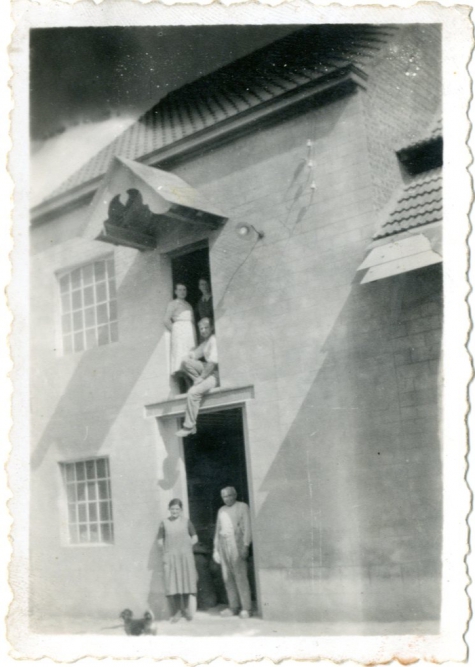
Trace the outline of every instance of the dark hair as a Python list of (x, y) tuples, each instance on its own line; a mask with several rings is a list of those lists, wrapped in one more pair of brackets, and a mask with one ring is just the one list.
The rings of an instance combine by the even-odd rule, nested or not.
[(209, 278), (202, 276), (198, 279), (198, 283), (202, 281), (205, 281), (210, 287), (210, 282)]
[(182, 510), (183, 508), (183, 504), (181, 500), (177, 498), (174, 498), (169, 502), (168, 507), (169, 509), (174, 506), (179, 506)]

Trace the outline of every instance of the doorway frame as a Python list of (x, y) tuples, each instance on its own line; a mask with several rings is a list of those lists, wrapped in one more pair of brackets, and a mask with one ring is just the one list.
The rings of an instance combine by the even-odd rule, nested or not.
[(193, 252), (207, 248), (209, 252), (209, 241), (208, 236), (207, 238), (184, 245), (169, 251), (164, 252), (163, 254), (167, 255), (171, 260), (177, 257), (184, 255), (189, 254)]
[[(252, 471), (250, 445), (246, 402), (235, 402), (237, 403), (226, 404), (199, 409), (203, 413), (208, 413), (220, 412), (231, 409), (240, 409), (242, 421), (245, 467), (247, 478), (253, 550), (253, 561), (254, 575), (256, 587), (256, 600), (257, 608), (256, 617), (263, 618), (262, 592), (260, 578), (260, 573), (258, 565), (260, 563), (259, 550), (259, 542), (256, 524), (257, 520), (255, 506), (255, 492)], [(189, 516), (188, 487), (188, 483), (183, 438), (177, 438), (178, 444), (178, 453), (183, 463), (181, 470), (184, 477), (182, 481), (182, 486), (186, 491), (186, 510)], [(177, 429), (181, 429), (181, 421), (184, 416), (184, 412), (179, 414), (175, 414), (168, 417), (170, 421), (174, 419)], [(167, 419), (166, 415), (156, 417), (157, 421)]]

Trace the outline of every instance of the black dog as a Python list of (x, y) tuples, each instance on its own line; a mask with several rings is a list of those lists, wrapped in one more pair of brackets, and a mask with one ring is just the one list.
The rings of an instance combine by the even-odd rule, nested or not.
[(154, 635), (155, 631), (152, 627), (154, 617), (150, 611), (145, 611), (143, 619), (133, 619), (133, 612), (129, 609), (125, 609), (120, 615), (124, 622), (124, 629), (126, 634), (129, 635), (138, 636), (143, 634), (148, 635)]

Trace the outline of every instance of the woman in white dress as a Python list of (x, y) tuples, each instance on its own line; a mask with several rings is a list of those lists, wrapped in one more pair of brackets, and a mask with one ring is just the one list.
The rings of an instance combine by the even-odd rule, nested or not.
[(186, 301), (187, 289), (185, 285), (178, 283), (175, 287), (175, 293), (176, 299), (172, 300), (168, 305), (164, 321), (165, 326), (171, 334), (170, 353), (170, 374), (175, 375), (180, 369), (183, 358), (188, 354), (190, 350), (196, 346), (196, 337), (194, 323), (194, 318), (192, 306)]

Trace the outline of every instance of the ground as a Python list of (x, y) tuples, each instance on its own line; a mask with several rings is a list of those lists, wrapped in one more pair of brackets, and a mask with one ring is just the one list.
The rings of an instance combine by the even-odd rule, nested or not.
[[(219, 609), (205, 612), (199, 610), (191, 623), (183, 619), (178, 623), (172, 624), (168, 621), (159, 621), (155, 623), (156, 634), (171, 636), (205, 636), (209, 637), (224, 636), (280, 636), (305, 636), (396, 635), (421, 635), (438, 633), (438, 625), (435, 621), (396, 623), (369, 623), (365, 624), (349, 623), (299, 623), (270, 621), (255, 617), (243, 621), (239, 617), (223, 618), (219, 615)], [(122, 635), (124, 631), (119, 619), (111, 616), (110, 618), (72, 618), (66, 617), (31, 619), (30, 630), (39, 634), (98, 635)]]

